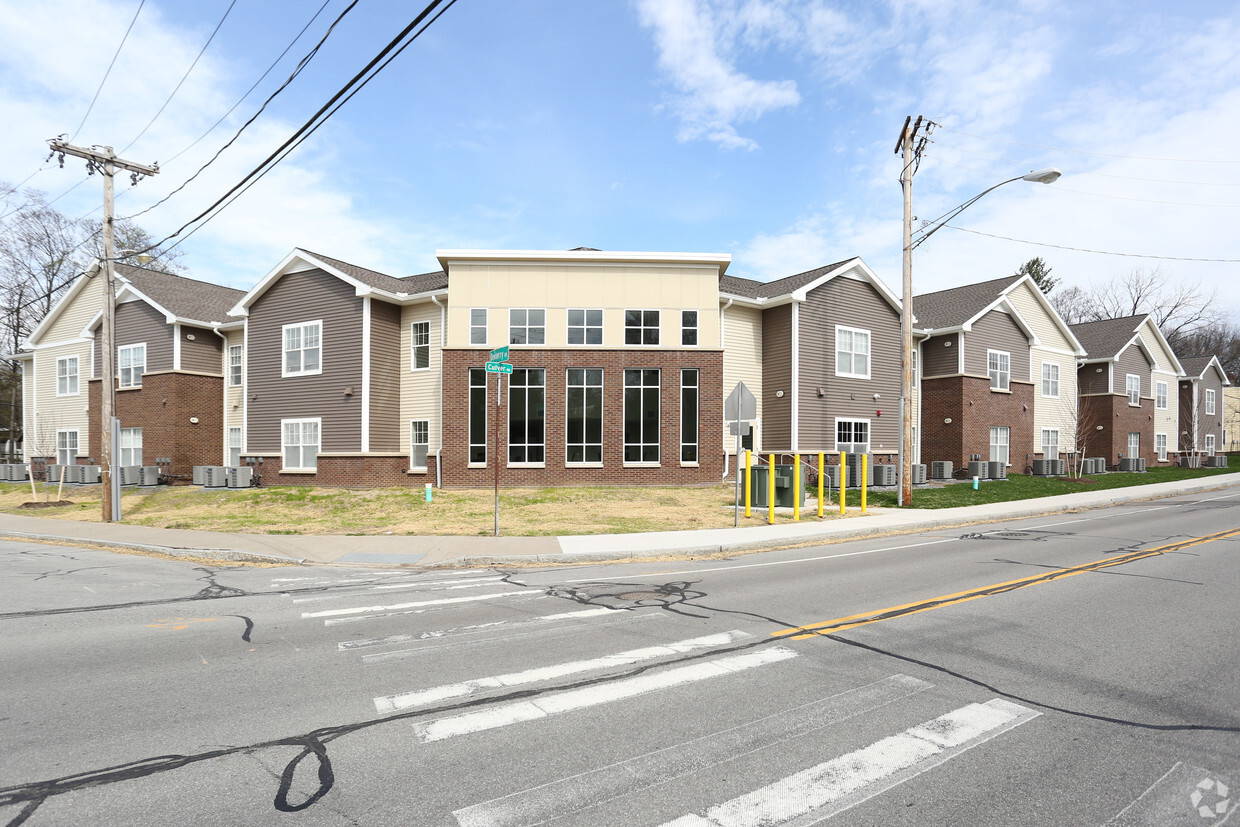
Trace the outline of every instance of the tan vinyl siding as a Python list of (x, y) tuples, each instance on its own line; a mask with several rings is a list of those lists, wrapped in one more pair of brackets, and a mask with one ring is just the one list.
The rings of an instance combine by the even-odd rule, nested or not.
[[(902, 378), (899, 313), (887, 303), (869, 282), (839, 276), (810, 291), (799, 309), (799, 405), (798, 450), (811, 451), (836, 451), (836, 418), (869, 419), (871, 450), (875, 452), (896, 452), (901, 426), (899, 412)], [(870, 336), (869, 379), (836, 375), (836, 326), (867, 330)]]
[[(36, 413), (30, 418), (25, 419), (25, 440), (32, 456), (47, 456), (55, 451), (55, 431), (61, 429), (79, 429), (79, 455), (88, 456), (88, 387), (91, 355), (89, 340), (84, 340), (55, 346), (38, 348), (33, 359), (34, 375), (30, 384), (38, 399), (35, 403)], [(73, 356), (78, 357), (78, 395), (57, 397), (57, 359)]]
[(1029, 382), (1030, 359), (1029, 354), (1030, 347), (1028, 337), (1009, 314), (994, 309), (976, 322), (971, 331), (964, 334), (965, 354), (965, 374), (988, 377), (987, 350), (1005, 351), (1010, 353), (1011, 381), (1020, 382)]
[[(792, 373), (791, 364), (792, 355), (791, 304), (762, 311), (762, 338), (761, 342), (764, 383), (763, 394), (759, 402), (763, 412), (762, 450), (786, 450), (791, 448)], [(776, 391), (783, 391), (783, 398), (776, 397)]]
[[(242, 386), (230, 386), (227, 357), (228, 347), (236, 345), (244, 347), (244, 330), (233, 330), (227, 332), (227, 341), (224, 347), (222, 361), (224, 376), (224, 444), (226, 451), (228, 444), (228, 428), (244, 428), (244, 421), (246, 366), (245, 354), (243, 349), (242, 372)], [(244, 439), (245, 435), (243, 429), (243, 450), (245, 445)]]
[[(724, 367), (723, 398), (727, 398), (739, 382), (743, 382), (757, 400), (757, 418), (754, 446), (762, 445), (761, 421), (764, 397), (763, 388), (763, 346), (762, 310), (755, 308), (733, 306), (724, 311), (724, 350), (723, 363)], [(724, 450), (730, 453), (735, 452), (736, 439), (734, 435), (728, 434), (726, 422), (723, 432)]]
[(60, 312), (52, 323), (40, 338), (40, 342), (55, 343), (78, 339), (83, 331), (97, 313), (101, 311), (104, 292), (102, 277), (97, 277), (87, 280), (64, 308)]
[(960, 373), (959, 358), (960, 336), (956, 332), (944, 335), (931, 337), (923, 344), (922, 349), (925, 360), (922, 373), (923, 377), (951, 376)]
[(193, 372), (220, 375), (224, 368), (224, 353), (221, 339), (213, 330), (187, 326), (180, 326), (181, 345), (181, 370)]
[[(441, 432), (440, 375), (442, 367), (442, 348), (441, 309), (432, 302), (403, 307), (400, 320), (400, 445), (399, 450), (407, 455), (410, 451), (410, 421), (415, 420), (428, 420), (428, 450), (432, 453), (441, 446)], [(430, 333), (429, 370), (411, 371), (411, 325), (415, 322), (428, 322)], [(486, 361), (486, 353), (479, 353), (478, 364)]]
[(401, 310), (399, 306), (376, 300), (371, 300), (370, 385), (369, 414), (370, 452), (396, 452), (400, 450), (400, 384)]
[[(1066, 452), (1075, 450), (1075, 435), (1078, 399), (1076, 362), (1074, 356), (1035, 347), (1031, 351), (1031, 379), (1033, 383), (1034, 413), (1034, 446), (1029, 449), (1032, 453), (1041, 453), (1041, 432), (1043, 428), (1059, 429), (1059, 449)], [(1042, 396), (1042, 362), (1053, 363), (1059, 365), (1059, 398), (1046, 398)], [(1102, 377), (1105, 383), (1105, 372)], [(1086, 368), (1092, 372), (1092, 367)]]
[(1174, 356), (1162, 343), (1162, 338), (1152, 318), (1148, 318), (1136, 329), (1151, 353), (1155, 369), (1174, 374), (1176, 370), (1174, 366), (1175, 361)]
[(1047, 349), (1074, 350), (1075, 346), (1060, 328), (1046, 309), (1034, 294), (1038, 292), (1037, 287), (1023, 282), (1008, 293), (1007, 297), (1037, 337), (1040, 346)]
[[(280, 419), (322, 417), (321, 448), (323, 452), (360, 451), (361, 417), (362, 299), (356, 296), (352, 286), (318, 269), (285, 275), (252, 304), (248, 321), (247, 452), (277, 455), (281, 450)], [(322, 374), (282, 378), (283, 325), (322, 320), (321, 353)]]
[[(1153, 415), (1154, 429), (1155, 433), (1167, 433), (1169, 450), (1174, 451), (1178, 440), (1175, 435), (1181, 432), (1180, 426), (1179, 407), (1176, 403), (1176, 397), (1178, 393), (1178, 379), (1176, 375), (1169, 372), (1154, 370), (1150, 379), (1150, 396), (1154, 397)], [(1157, 382), (1164, 382), (1167, 386), (1167, 409), (1157, 409)], [(1201, 392), (1200, 409), (1204, 415), (1204, 392)]]

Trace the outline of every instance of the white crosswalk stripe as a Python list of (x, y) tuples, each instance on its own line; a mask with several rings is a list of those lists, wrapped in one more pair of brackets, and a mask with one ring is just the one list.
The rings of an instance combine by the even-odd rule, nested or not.
[(342, 651), (348, 651), (458, 635), (462, 635), (496, 629), (500, 627), (511, 627), (519, 625), (552, 623), (569, 620), (578, 620), (609, 615), (616, 616), (630, 613), (610, 608), (596, 608), (578, 611), (558, 613), (513, 620), (502, 620), (440, 630), (434, 630), (413, 634), (394, 635), (381, 638), (345, 641), (339, 643), (338, 648)]
[(775, 646), (753, 652), (679, 667), (652, 674), (611, 681), (579, 689), (548, 693), (533, 699), (501, 705), (483, 710), (414, 724), (414, 731), (420, 741), (427, 743), (613, 702), (668, 688), (724, 676), (797, 657), (797, 653), (783, 646)]
[(544, 591), (535, 589), (523, 589), (519, 590), (454, 598), (444, 598), (387, 605), (379, 605), (326, 610), (315, 612), (302, 612), (302, 618), (335, 617), (385, 612), (430, 606), (469, 603), (516, 595), (533, 594), (543, 595)]
[[(328, 618), (323, 621), (325, 627), (329, 627), (338, 625), (429, 613), (453, 609), (457, 601), (437, 602), (429, 607), (394, 611), (387, 611), (349, 616)], [(502, 605), (517, 601), (548, 600), (552, 599), (543, 592), (536, 590), (510, 597)]]
[(487, 677), (374, 699), (376, 711), (381, 714), (428, 705), (446, 700), (468, 696), (482, 690), (516, 686), (550, 680), (588, 672), (605, 670), (707, 648), (722, 646), (753, 636), (746, 632), (735, 630), (666, 644), (627, 651), (591, 659), (568, 662), (511, 673)]
[(666, 823), (662, 827), (807, 827), (842, 812), (1042, 714), (999, 698), (983, 703), (969, 705), (869, 745), (720, 804), (701, 814), (690, 814)]

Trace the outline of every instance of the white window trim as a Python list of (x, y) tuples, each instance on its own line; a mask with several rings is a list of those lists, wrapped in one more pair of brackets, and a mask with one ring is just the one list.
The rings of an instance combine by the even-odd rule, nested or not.
[[(1056, 399), (1060, 398), (1059, 389), (1061, 376), (1060, 365), (1056, 362), (1043, 361), (1041, 364), (1042, 378), (1042, 398)], [(1054, 380), (1055, 394), (1047, 394), (1047, 385), (1050, 380), (1047, 376), (1047, 368), (1054, 368)]]
[[(505, 341), (509, 346), (522, 347), (533, 347), (544, 348), (548, 345), (547, 336), (547, 312), (545, 307), (510, 307), (508, 317), (508, 334)], [(512, 343), (512, 334), (513, 326), (510, 313), (515, 310), (526, 312), (526, 323), (522, 326), (526, 332), (526, 342), (519, 344)], [(529, 343), (529, 331), (540, 327), (543, 332), (541, 343)], [(530, 325), (529, 316), (530, 311), (541, 311), (543, 315), (543, 321), (541, 325)]]
[[(228, 345), (227, 350), (229, 387), (241, 387), (244, 382), (244, 348), (240, 343), (235, 345)], [(237, 381), (233, 382), (233, 369), (232, 354), (234, 350), (238, 353), (237, 373)]]
[[(506, 467), (520, 469), (540, 469), (546, 467), (547, 445), (547, 429), (546, 413), (548, 368), (530, 368), (526, 371), (538, 371), (542, 372), (542, 384), (518, 386), (527, 389), (540, 387), (543, 392), (544, 421), (542, 443), (516, 443), (528, 449), (531, 445), (541, 445), (544, 459), (540, 461), (523, 461), (515, 462), (510, 459), (510, 454), (512, 443), (510, 439), (505, 441), (505, 448), (504, 457), (506, 461)], [(512, 401), (513, 385), (509, 376), (509, 381), (505, 383), (505, 391), (507, 395), (505, 402), (505, 411), (506, 421), (501, 423), (501, 427), (511, 428), (512, 416), (514, 408)], [(527, 398), (527, 413), (528, 411), (528, 396)]]
[[(1166, 462), (1168, 459), (1168, 435), (1165, 433), (1155, 433), (1155, 449), (1159, 462)], [(1162, 444), (1160, 449), (1159, 445), (1160, 440)]]
[[(1005, 448), (1008, 456), (1004, 466), (1011, 466), (1011, 426), (990, 426), (989, 456), (993, 457), (995, 453), (994, 447), (1001, 446)], [(997, 434), (1002, 434), (1006, 436), (1006, 441), (1001, 443), (997, 442), (995, 438)], [(1000, 461), (993, 459), (989, 459), (989, 461)]]
[[(570, 445), (567, 439), (567, 424), (570, 413), (568, 406), (568, 388), (573, 387), (589, 388), (598, 387), (600, 391), (601, 405), (600, 416), (605, 428), (606, 418), (606, 369), (599, 367), (592, 368), (584, 367), (580, 368), (568, 367), (565, 371), (565, 467), (574, 468), (599, 468), (604, 467), (603, 461), (589, 461), (575, 462), (567, 460), (568, 449)], [(598, 370), (602, 373), (600, 385), (596, 386), (586, 384), (578, 386), (568, 384), (568, 374), (569, 370)], [(600, 457), (605, 449), (605, 439), (601, 439), (598, 444), (600, 448)], [(583, 446), (595, 444), (582, 442)]]
[[(430, 320), (410, 321), (410, 372), (425, 372), (431, 370), (431, 325)], [(426, 325), (426, 345), (417, 345), (415, 337), (415, 327), (419, 325)], [(425, 347), (427, 356), (426, 361), (426, 367), (416, 367), (416, 353), (419, 347)]]
[[(565, 310), (565, 344), (569, 347), (601, 347), (605, 345), (605, 322), (606, 314), (603, 308), (572, 307)], [(600, 343), (592, 344), (585, 341), (588, 331), (596, 326), (600, 333)], [(580, 328), (582, 332), (583, 342), (579, 344), (569, 342), (569, 331), (574, 328)], [(574, 311), (580, 311), (583, 315), (583, 323), (579, 325), (573, 325), (568, 321), (569, 315)], [(588, 313), (594, 310), (600, 314), (600, 321), (597, 326), (588, 324)]]
[[(1126, 449), (1126, 457), (1130, 459), (1140, 452), (1140, 431), (1136, 432), (1127, 432)], [(1133, 451), (1133, 437), (1136, 436), (1136, 452)]]
[[(483, 373), (484, 381), (481, 386), (472, 384), (470, 372), (477, 368), (469, 368), (466, 372), (467, 401), (466, 418), (466, 432), (467, 468), (485, 468), (489, 466), (489, 461), (497, 447), (491, 445), (490, 437), (492, 425), (491, 421), (493, 402), (490, 396), (491, 390), (490, 374)], [(469, 458), (473, 448), (479, 444), (470, 441), (471, 433), (471, 419), (473, 412), (472, 404), (473, 390), (479, 386), (484, 390), (482, 407), (484, 440), (483, 445), (486, 459), (482, 462), (475, 462)]]
[[(487, 345), (489, 341), (489, 308), (485, 307), (470, 307), (468, 321), (469, 339), (470, 344), (474, 346)], [(483, 342), (473, 342), (473, 331), (481, 326), (483, 333)], [(480, 326), (473, 323), (473, 315), (474, 311), (481, 311), (484, 317)]]
[[(678, 375), (679, 398), (680, 415), (678, 421), (677, 457), (681, 467), (700, 467), (702, 446), (701, 421), (701, 370), (697, 368), (678, 368)], [(683, 443), (683, 434), (685, 418), (684, 399), (686, 387), (693, 387), (697, 393), (697, 414), (695, 428), (696, 440), (692, 443)], [(687, 461), (682, 458), (684, 447), (690, 444), (695, 447), (698, 460)], [(684, 375), (687, 370), (692, 370), (696, 375), (696, 384), (692, 386), (684, 385)]]
[[(81, 360), (79, 356), (73, 355), (74, 356), (58, 357), (56, 361), (56, 397), (71, 397), (80, 395)], [(75, 369), (72, 376), (74, 387), (72, 391), (61, 392), (60, 387), (60, 367), (62, 362), (67, 364), (71, 359), (75, 364)], [(66, 374), (66, 379), (69, 378)]]
[[(281, 377), (285, 378), (316, 375), (321, 375), (323, 371), (323, 366), (325, 359), (325, 345), (323, 323), (321, 319), (284, 325), (281, 329), (280, 349)], [(285, 346), (285, 332), (291, 328), (303, 328), (318, 325), (319, 329), (319, 363), (317, 368), (313, 370), (288, 371), (286, 355), (288, 351)], [(304, 343), (304, 332), (301, 339)], [(301, 350), (305, 350), (304, 345)]]
[[(1125, 394), (1128, 400), (1129, 407), (1140, 407), (1140, 376), (1135, 374), (1126, 374), (1125, 387)], [(1133, 389), (1130, 380), (1136, 379), (1136, 393), (1137, 401), (1133, 403)]]
[[(225, 464), (231, 467), (231, 453), (235, 446), (238, 453), (238, 466), (242, 464), (242, 458), (244, 454), (244, 428), (236, 426), (228, 426), (226, 429), (225, 460)], [(238, 445), (232, 446), (232, 436), (235, 431), (238, 437)]]
[(74, 434), (74, 447), (73, 445), (74, 454), (73, 458), (75, 462), (81, 451), (80, 429), (58, 429), (56, 432), (56, 456), (57, 464), (71, 464), (61, 462), (61, 450), (69, 450), (69, 447), (61, 448), (61, 434)]
[(871, 420), (867, 418), (843, 417), (836, 417), (834, 421), (834, 427), (833, 431), (835, 450), (837, 454), (840, 452), (839, 445), (839, 431), (838, 427), (841, 422), (860, 423), (865, 423), (867, 427), (866, 453), (872, 453), (872, 433)]
[[(839, 325), (835, 325), (835, 356), (834, 375), (840, 377), (864, 379), (870, 379), (872, 368), (872, 343), (873, 339), (871, 330)], [(838, 365), (838, 360), (840, 351), (839, 342), (839, 334), (843, 331), (847, 331), (853, 334), (855, 344), (855, 334), (860, 333), (866, 335), (867, 347), (865, 354), (867, 369), (866, 373), (862, 374), (851, 372), (840, 372)], [(849, 364), (855, 365), (855, 355), (859, 352), (851, 349), (849, 353), (854, 355)]]
[(1216, 434), (1210, 433), (1204, 436), (1203, 452), (1207, 456), (1215, 456), (1217, 448)]
[[(625, 308), (621, 313), (626, 315), (630, 311), (642, 314), (642, 323), (636, 326), (636, 329), (642, 332), (649, 328), (644, 324), (645, 313), (652, 312), (658, 314), (658, 322), (653, 328), (658, 335), (658, 342), (651, 344), (645, 344), (643, 340), (635, 344), (628, 344), (627, 339), (627, 333), (631, 326), (627, 322), (626, 317), (623, 325), (624, 347), (638, 347), (653, 348), (662, 346), (662, 335), (661, 328), (663, 319), (661, 310), (653, 308)], [(644, 334), (638, 338), (645, 339)]]
[[(409, 462), (411, 471), (419, 471), (426, 472), (429, 466), (430, 419), (414, 419), (409, 421), (409, 433), (410, 439)], [(414, 445), (424, 444), (427, 449), (427, 461), (420, 465), (414, 464)], [(419, 423), (424, 423), (426, 427), (426, 443), (414, 443), (414, 426)]]
[[(1011, 392), (1011, 353), (1007, 351), (1001, 351), (993, 349), (987, 349), (987, 368), (988, 378), (991, 384), (990, 390), (993, 392)], [(990, 360), (992, 355), (999, 357), (997, 371), (999, 380), (1003, 380), (999, 387), (995, 387), (994, 381), (990, 376)], [(1007, 368), (1005, 372), (1002, 365), (1004, 357), (1006, 357), (1007, 363)]]
[[(622, 467), (640, 467), (657, 468), (661, 467), (664, 454), (662, 450), (662, 430), (664, 423), (663, 417), (665, 408), (662, 391), (663, 373), (664, 369), (660, 367), (652, 368), (638, 367), (640, 368), (621, 368), (621, 412), (622, 424), (625, 412), (624, 405), (624, 392), (630, 387), (625, 383), (624, 372), (628, 370), (635, 370), (640, 373), (646, 370), (657, 370), (659, 381), (655, 386), (648, 386), (641, 384), (633, 387), (641, 388), (654, 387), (658, 391), (657, 395), (659, 419), (656, 428), (657, 442), (653, 443), (642, 442), (638, 443), (629, 443), (624, 440), (623, 423), (621, 429), (621, 447)], [(624, 451), (632, 444), (639, 445), (643, 450), (648, 445), (653, 444), (657, 446), (659, 459), (654, 461), (640, 460), (631, 461), (624, 459)]]
[[(682, 309), (680, 312), (681, 317), (680, 332), (680, 347), (693, 348), (701, 347), (701, 330), (700, 325), (701, 315), (701, 311), (694, 309)], [(697, 321), (692, 327), (685, 324), (684, 314), (687, 312), (697, 313)], [(684, 335), (687, 330), (694, 330), (695, 344), (684, 344)]]
[[(143, 464), (141, 455), (142, 451), (142, 427), (120, 428), (118, 443), (119, 453), (117, 464), (123, 466), (127, 465), (132, 466), (140, 466)], [(139, 455), (136, 462), (125, 463), (123, 457), (128, 450), (132, 459), (135, 447)], [(128, 434), (130, 444), (126, 448), (125, 443)], [(133, 443), (135, 435), (137, 443), (136, 447)]]
[[(281, 451), (280, 455), (282, 464), (286, 445), (284, 438), (284, 428), (286, 424), (296, 423), (301, 424), (311, 422), (316, 423), (319, 437), (317, 454), (322, 452), (322, 445), (323, 437), (321, 417), (301, 417), (301, 418), (280, 419)], [(317, 457), (316, 460), (316, 466), (281, 467), (281, 472), (317, 472)], [(305, 443), (299, 443), (297, 447), (303, 447)]]
[(1216, 405), (1216, 392), (1212, 389), (1205, 389), (1205, 411), (1206, 415), (1216, 415), (1217, 408)]
[(1156, 409), (1161, 410), (1168, 410), (1168, 383), (1159, 381), (1155, 383), (1156, 392), (1155, 396), (1156, 402)]
[(117, 388), (139, 388), (144, 386), (141, 382), (136, 383), (124, 384), (120, 378), (120, 352), (125, 351), (134, 350), (139, 347), (143, 348), (143, 371), (140, 376), (146, 376), (146, 342), (134, 342), (133, 345), (120, 345), (117, 349)]
[[(1041, 428), (1041, 442), (1039, 447), (1044, 459), (1058, 459), (1059, 449), (1059, 444), (1060, 429), (1056, 428)], [(1046, 449), (1048, 443), (1046, 437), (1048, 433), (1055, 433), (1055, 439), (1054, 444), (1056, 448), (1054, 457), (1048, 455)], [(1010, 457), (1010, 444), (1009, 446), (1009, 459)]]

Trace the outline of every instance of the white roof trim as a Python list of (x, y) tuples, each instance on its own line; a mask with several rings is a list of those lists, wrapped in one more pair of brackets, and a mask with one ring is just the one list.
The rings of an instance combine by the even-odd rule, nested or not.
[(33, 346), (52, 325), (62, 312), (92, 278), (100, 274), (99, 260), (95, 260), (90, 267), (76, 278), (67, 291), (57, 302), (35, 329), (30, 334), (22, 344), (23, 347)]
[(702, 264), (718, 266), (721, 276), (732, 261), (730, 254), (708, 253), (576, 250), (491, 250), (469, 249), (436, 249), (436, 257), (446, 271), (450, 261), (508, 261), (531, 262), (547, 261), (566, 262), (644, 262), (678, 264)]
[(1028, 283), (1038, 302), (1054, 324), (1076, 349), (1076, 355), (1082, 357), (1087, 355), (1086, 351), (1067, 325), (1031, 277), (1026, 275), (1020, 279), (1014, 282), (1001, 292), (1005, 296), (1021, 284)]
[(901, 300), (864, 262), (861, 258), (857, 256), (844, 262), (837, 267), (803, 286), (797, 290), (792, 292), (792, 297), (798, 301), (806, 301), (808, 292), (839, 276), (846, 275), (851, 271), (855, 270), (863, 276), (863, 280), (870, 282), (897, 312), (901, 312)]
[(1231, 382), (1217, 355), (1211, 355), (1209, 360), (1203, 368), (1201, 372), (1195, 376), (1188, 374), (1184, 374), (1185, 378), (1196, 381), (1202, 379), (1207, 371), (1213, 366), (1222, 378), (1224, 386), (1230, 386)]

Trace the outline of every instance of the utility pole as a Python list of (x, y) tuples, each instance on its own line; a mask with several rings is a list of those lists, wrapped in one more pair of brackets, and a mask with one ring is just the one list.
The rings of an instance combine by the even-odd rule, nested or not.
[(114, 468), (113, 443), (115, 400), (116, 395), (114, 331), (115, 327), (114, 246), (114, 175), (117, 168), (131, 172), (131, 182), (136, 185), (139, 175), (153, 175), (159, 172), (158, 165), (143, 165), (118, 158), (111, 146), (85, 148), (72, 145), (61, 139), (49, 139), (52, 155), (59, 155), (60, 167), (64, 166), (64, 156), (69, 155), (85, 159), (89, 173), (101, 172), (104, 180), (104, 214), (102, 223), (104, 290), (101, 351), (102, 357), (100, 453), (102, 491), (102, 520), (109, 523), (121, 518), (119, 492), (114, 486)]
[(903, 241), (901, 331), (902, 377), (901, 404), (902, 420), (900, 487), (900, 505), (906, 507), (912, 505), (913, 403), (913, 367), (912, 304), (913, 300), (912, 277), (912, 183), (916, 161), (920, 156), (920, 147), (915, 148), (916, 135), (922, 123), (922, 117), (918, 116), (915, 122), (907, 116), (895, 149), (902, 154), (901, 184), (903, 195)]

